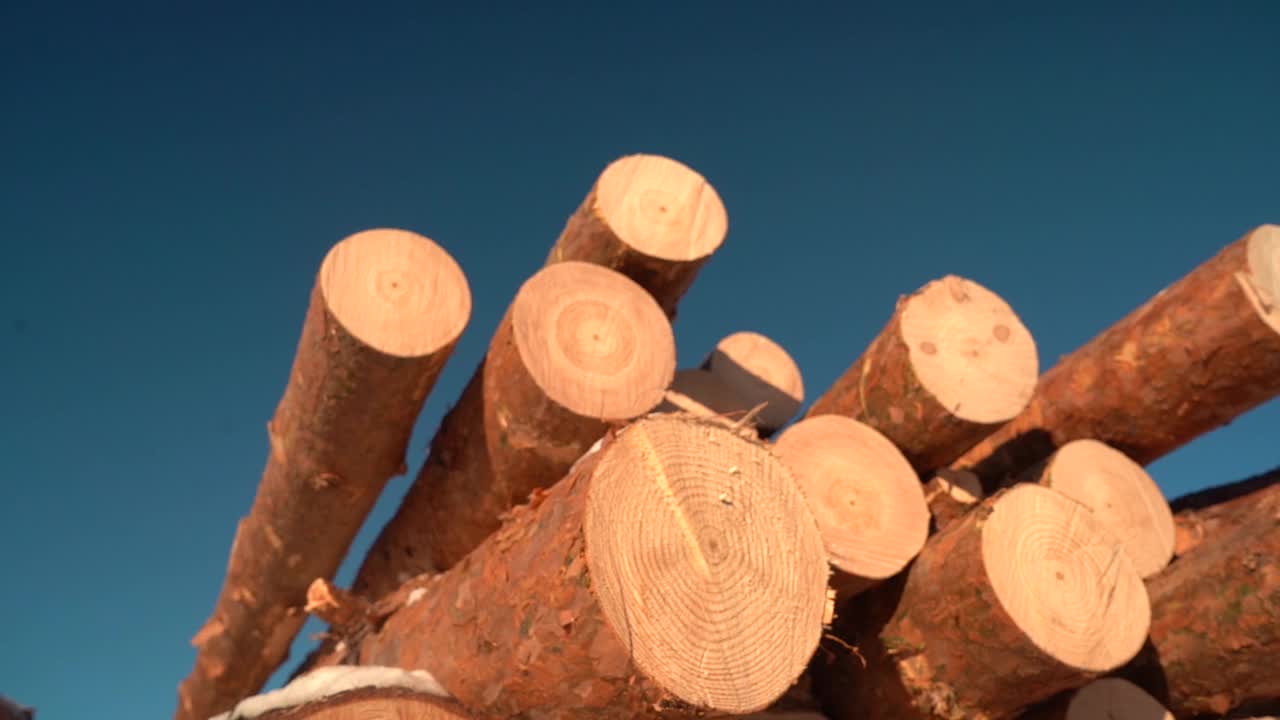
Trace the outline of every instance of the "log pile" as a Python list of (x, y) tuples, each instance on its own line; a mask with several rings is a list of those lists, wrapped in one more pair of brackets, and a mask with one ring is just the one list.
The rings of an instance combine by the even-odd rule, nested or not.
[[(1143, 466), (1280, 393), (1280, 227), (1260, 225), (1043, 374), (1030, 329), (998, 294), (969, 279), (947, 275), (899, 299), (882, 331), (796, 422), (806, 395), (798, 363), (778, 343), (755, 331), (725, 334), (698, 365), (677, 370), (673, 322), (680, 299), (727, 236), (727, 216), (716, 190), (698, 172), (670, 158), (635, 154), (608, 164), (571, 215), (542, 268), (529, 269), (472, 377), (437, 429), (425, 464), (346, 588), (333, 575), (389, 477), (403, 472), (408, 433), (469, 318), (471, 298), (463, 271), (432, 240), (400, 229), (362, 232), (336, 244), (321, 265), (285, 395), (268, 427), (270, 454), (252, 506), (237, 530), (214, 612), (195, 636), (195, 667), (179, 688), (180, 720), (392, 717), (458, 720), (617, 718), (905, 718), (911, 720), (1243, 717), (1280, 711), (1280, 470), (1169, 503)], [(329, 627), (286, 688), (261, 693), (309, 613)]]

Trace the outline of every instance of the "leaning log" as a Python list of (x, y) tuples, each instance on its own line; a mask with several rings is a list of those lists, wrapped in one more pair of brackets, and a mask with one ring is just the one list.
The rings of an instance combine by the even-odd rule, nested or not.
[(836, 719), (925, 718), (932, 720), (1011, 718), (1025, 708), (1122, 666), (1137, 654), (1149, 629), (1150, 609), (1144, 585), (1121, 546), (1082, 505), (1050, 489), (1025, 482), (998, 493), (930, 539), (904, 578), (867, 593), (874, 602), (866, 613), (842, 613), (840, 632), (860, 656), (845, 655), (815, 676), (827, 713)]
[(485, 360), (436, 434), (426, 461), (399, 508), (372, 545), (352, 587), (356, 593), (376, 600), (416, 574), (445, 570), (455, 564), (500, 526), (500, 516), (535, 492), (557, 481), (612, 423), (621, 423), (651, 411), (660, 401), (674, 373), (675, 349), (671, 325), (652, 298), (630, 279), (605, 268), (581, 262), (564, 262), (545, 267), (524, 283), (492, 339)]
[(827, 611), (827, 559), (817, 527), (790, 472), (767, 448), (718, 424), (681, 415), (654, 414), (607, 436), (546, 493), (515, 509), (499, 531), (448, 572), (412, 579), (386, 599), (397, 607), (373, 634), (352, 641), (357, 663), (426, 669), (463, 705), (490, 717), (631, 718), (656, 710), (674, 718), (706, 713), (744, 714), (763, 710), (797, 680), (817, 646)]
[(286, 391), (268, 427), (270, 453), (250, 513), (239, 523), (230, 553), (225, 580), (212, 615), (192, 641), (198, 650), (194, 670), (179, 686), (178, 719), (203, 720), (257, 691), (282, 662), (305, 617), (302, 609), (306, 588), (317, 577), (332, 577), (389, 478), (403, 472), (407, 444), (421, 408), (468, 321), (471, 307), (470, 290), (461, 269), (445, 251), (423, 236), (400, 230), (373, 230), (350, 236), (332, 248), (320, 266)]
[(803, 378), (799, 368), (790, 355), (776, 342), (760, 333), (743, 331), (732, 334), (719, 341), (714, 349), (704, 360), (700, 367), (720, 380), (733, 394), (737, 407), (732, 409), (743, 412), (762, 406), (758, 412), (755, 423), (762, 436), (768, 437), (791, 421), (803, 404), (804, 398)]
[(954, 461), (953, 467), (974, 470), (989, 484), (996, 484), (1036, 463), (1070, 440), (1092, 437), (1119, 450), (1144, 466), (1280, 394), (1280, 225), (1262, 225), (1248, 233), (1082, 347), (1063, 358), (1041, 378), (1029, 406), (1020, 415)]
[(954, 275), (932, 282), (901, 300), (887, 325), (865, 351), (812, 406), (805, 417), (827, 414), (845, 415), (874, 427), (899, 447), (919, 474), (926, 474), (951, 462), (997, 427), (1017, 415), (1026, 405), (1037, 380), (1038, 362), (1035, 342), (1016, 314), (1000, 297), (978, 284)]
[(1241, 506), (1254, 502), (1256, 493), (1280, 482), (1280, 466), (1267, 472), (1233, 483), (1212, 487), (1179, 497), (1169, 504), (1176, 513), (1174, 517), (1176, 535), (1174, 555), (1180, 557), (1193, 550), (1207, 539), (1222, 535), (1222, 525), (1233, 523), (1241, 510)]
[(650, 292), (668, 316), (674, 318), (678, 302), (691, 286), (699, 270), (722, 244), (728, 229), (727, 214), (718, 194), (702, 175), (678, 161), (662, 156), (638, 154), (620, 158), (605, 168), (576, 212), (571, 216), (550, 253), (547, 262), (580, 261), (602, 265), (626, 275)]

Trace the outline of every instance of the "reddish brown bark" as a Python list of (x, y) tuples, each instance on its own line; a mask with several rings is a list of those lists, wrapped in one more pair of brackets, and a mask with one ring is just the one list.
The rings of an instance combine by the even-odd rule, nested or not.
[(983, 499), (984, 495), (981, 485), (976, 476), (970, 473), (942, 468), (924, 486), (925, 499), (931, 514), (934, 531), (940, 531), (972, 509)]
[(1280, 657), (1280, 485), (1273, 484), (1221, 507), (1210, 536), (1147, 583), (1153, 607), (1149, 645), (1125, 674), (1161, 700), (1178, 718), (1210, 713), (1219, 716), (1235, 710), (1254, 712), (1280, 709), (1280, 673), (1276, 673), (1276, 659)]
[[(402, 231), (374, 230), (347, 238), (328, 253), (314, 287), (288, 384), (269, 426), (270, 452), (250, 513), (238, 523), (225, 578), (214, 612), (192, 641), (198, 650), (193, 672), (180, 684), (177, 719), (200, 720), (230, 708), (237, 701), (256, 692), (282, 662), (306, 615), (302, 611), (308, 585), (317, 577), (332, 577), (388, 479), (404, 471), (405, 453), (414, 422), (470, 315), (470, 290), (452, 258), (425, 238)], [(380, 334), (384, 322), (393, 329), (400, 325), (422, 330)], [(425, 294), (438, 304), (425, 308), (416, 299)]]
[(396, 720), (470, 720), (474, 717), (457, 702), (397, 688), (367, 688), (341, 693), (315, 702), (274, 710), (257, 716), (256, 720), (371, 720), (375, 719)]
[[(1024, 404), (1017, 402), (1015, 408), (985, 422), (967, 418), (964, 407), (948, 407), (922, 382), (915, 364), (922, 361), (904, 337), (903, 316), (912, 303), (925, 302), (922, 298), (944, 292), (956, 298), (950, 311), (953, 317), (965, 317), (967, 305), (996, 308), (1001, 312), (994, 325), (980, 328), (989, 338), (993, 333), (1002, 345), (1023, 347), (1031, 354), (1013, 371), (991, 367), (991, 372), (948, 380), (955, 385), (991, 385), (994, 391), (1005, 392), (1005, 385), (1034, 385), (1036, 366), (1034, 343), (1015, 314), (988, 290), (954, 275), (926, 285), (911, 295), (900, 298), (887, 325), (864, 352), (811, 407), (805, 417), (827, 414), (844, 415), (873, 426), (897, 445), (919, 474), (926, 474), (946, 465), (1017, 413)], [(937, 356), (941, 342), (934, 337), (934, 342), (925, 342), (921, 355)]]
[(1174, 517), (1176, 535), (1174, 556), (1182, 556), (1193, 550), (1206, 540), (1221, 536), (1225, 527), (1229, 527), (1238, 522), (1239, 515), (1260, 497), (1258, 493), (1280, 483), (1280, 467), (1266, 473), (1233, 484), (1215, 487), (1180, 498), (1173, 504), (1179, 511)]
[[(436, 433), (427, 460), (394, 515), (371, 547), (353, 585), (353, 591), (368, 598), (380, 598), (414, 575), (450, 568), (500, 526), (500, 516), (535, 492), (561, 479), (572, 464), (614, 423), (619, 423), (654, 409), (674, 374), (675, 350), (670, 325), (651, 298), (622, 274), (576, 261), (542, 269), (523, 287), (492, 338), (486, 358)], [(560, 345), (553, 357), (567, 356), (579, 333), (547, 333), (553, 337), (517, 344), (515, 312), (518, 306), (563, 330), (572, 317), (557, 325), (551, 313), (565, 306), (543, 301), (548, 282), (589, 302), (610, 307), (611, 319), (592, 331), (626, 349), (618, 356), (632, 361), (607, 379), (613, 388), (630, 388), (629, 397), (608, 399), (603, 381), (591, 386), (601, 391), (597, 402), (570, 407), (557, 392), (565, 383), (583, 384), (581, 367), (553, 366), (538, 376), (529, 364), (536, 343)]]
[[(1278, 270), (1250, 266), (1250, 244), (1256, 255), (1273, 254), (1261, 263), (1275, 263), (1280, 251), (1279, 226), (1260, 226), (1232, 244), (1085, 345), (1065, 357), (1041, 377), (1028, 409), (953, 462), (952, 466), (976, 471), (990, 488), (1039, 461), (1070, 440), (1092, 438), (1119, 449), (1140, 464), (1146, 465), (1280, 393), (1280, 297), (1271, 297)], [(1270, 323), (1262, 314), (1270, 309)]]
[[(568, 476), (532, 503), (515, 508), (502, 528), (453, 569), (438, 575), (415, 578), (386, 599), (396, 607), (377, 632), (358, 644), (358, 663), (426, 669), (463, 704), (485, 717), (632, 718), (658, 710), (677, 717), (715, 710), (742, 714), (760, 709), (781, 695), (803, 670), (818, 641), (825, 612), (826, 558), (817, 529), (786, 469), (760, 445), (719, 425), (682, 416), (655, 415), (630, 425), (574, 465)], [(712, 609), (735, 606), (731, 617)]]
[(694, 282), (698, 272), (723, 241), (728, 228), (725, 210), (713, 187), (696, 172), (672, 159), (651, 155), (634, 155), (620, 158), (605, 169), (575, 213), (569, 219), (548, 257), (547, 264), (573, 260), (599, 264), (624, 274), (649, 291), (670, 318), (674, 318), (678, 302)]

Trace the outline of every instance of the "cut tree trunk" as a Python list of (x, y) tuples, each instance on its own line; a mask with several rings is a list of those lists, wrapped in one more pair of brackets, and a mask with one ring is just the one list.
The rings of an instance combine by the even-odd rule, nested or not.
[(676, 371), (671, 385), (656, 411), (668, 413), (686, 413), (708, 419), (716, 420), (730, 426), (749, 429), (753, 437), (760, 437), (760, 432), (755, 422), (758, 416), (758, 409), (744, 406), (741, 397), (720, 378), (701, 368), (690, 368)]
[(780, 345), (763, 335), (753, 332), (738, 332), (723, 338), (703, 362), (701, 368), (722, 381), (736, 397), (737, 409), (744, 412), (763, 404), (763, 409), (758, 412), (756, 424), (762, 436), (768, 437), (791, 421), (799, 411), (804, 399), (803, 379), (799, 368), (791, 357)]
[(782, 433), (774, 445), (774, 453), (790, 468), (806, 497), (836, 572), (830, 582), (840, 598), (850, 597), (900, 572), (919, 553), (928, 536), (930, 516), (919, 479), (899, 450), (881, 434), (863, 423), (837, 415), (824, 415), (801, 420)]
[(283, 688), (245, 699), (230, 711), (210, 720), (365, 720), (373, 718), (395, 718), (403, 720), (470, 720), (473, 716), (447, 694), (429, 673), (390, 667), (340, 666), (320, 669), (293, 680)]
[(255, 716), (255, 720), (470, 720), (474, 717), (456, 703), (397, 689), (370, 689), (354, 691), (304, 705), (281, 709)]
[(502, 515), (537, 491), (559, 480), (582, 454), (605, 433), (608, 426), (646, 414), (659, 404), (675, 370), (675, 345), (670, 323), (650, 296), (628, 278), (605, 268), (581, 262), (562, 262), (543, 268), (523, 285), (492, 339), (486, 358), (455, 407), (447, 414), (432, 444), (429, 457), (393, 517), (375, 541), (357, 575), (353, 591), (374, 600), (419, 573), (447, 570), (499, 528)]
[(1030, 398), (1039, 369), (1035, 341), (1011, 308), (998, 296), (975, 282), (949, 275), (900, 300), (887, 326), (865, 351), (810, 408), (806, 417), (828, 414), (845, 415), (874, 427), (898, 446), (919, 474), (926, 475), (951, 462), (993, 430), (1019, 413)]
[(902, 580), (883, 586), (892, 596), (878, 588), (870, 594), (883, 609), (843, 614), (841, 632), (867, 662), (866, 668), (854, 655), (847, 655), (815, 676), (827, 713), (835, 718), (926, 718), (947, 720), (1009, 718), (1025, 708), (1123, 665), (1137, 654), (1149, 629), (1150, 609), (1144, 585), (1121, 546), (1082, 505), (1050, 489), (1025, 482), (986, 499), (977, 508), (932, 537)]
[(702, 712), (744, 714), (764, 709), (797, 680), (816, 649), (827, 614), (827, 559), (817, 527), (788, 469), (762, 445), (715, 424), (689, 416), (660, 414), (644, 418), (605, 438), (545, 494), (514, 510), (501, 528), (451, 571), (412, 579), (387, 598), (396, 608), (377, 631), (358, 643), (358, 663), (427, 669), (454, 698), (485, 717), (632, 718), (657, 710), (678, 717)]
[(972, 473), (941, 468), (924, 486), (925, 499), (932, 517), (934, 531), (940, 531), (969, 511), (986, 496), (977, 476)]
[(669, 317), (674, 318), (678, 302), (690, 287), (700, 269), (723, 242), (728, 228), (727, 213), (715, 189), (697, 172), (673, 159), (654, 155), (632, 155), (618, 159), (606, 167), (577, 211), (571, 216), (547, 259), (548, 264), (564, 261), (581, 261), (602, 265), (626, 275), (650, 292)]
[(1029, 406), (1017, 417), (956, 460), (952, 466), (976, 471), (990, 488), (1041, 460), (1073, 439), (1092, 438), (1110, 445), (1144, 466), (1280, 394), (1280, 226), (1266, 225), (1254, 229), (1085, 345), (1062, 359), (1041, 378)]
[(1256, 500), (1256, 493), (1280, 483), (1280, 466), (1267, 472), (1235, 483), (1214, 487), (1178, 498), (1171, 505), (1177, 513), (1174, 517), (1176, 536), (1174, 555), (1180, 557), (1195, 549), (1208, 538), (1221, 536), (1223, 526), (1231, 526), (1245, 507)]
[(1210, 536), (1147, 583), (1153, 607), (1149, 646), (1124, 674), (1156, 696), (1178, 717), (1235, 712), (1259, 713), (1280, 711), (1280, 673), (1276, 673), (1276, 659), (1280, 657), (1280, 485), (1271, 485), (1223, 506)]
[(1122, 678), (1109, 677), (1096, 680), (1080, 689), (1068, 692), (1020, 716), (1020, 720), (1174, 720), (1174, 716), (1170, 713), (1154, 698), (1141, 688)]
[(221, 593), (211, 616), (192, 641), (198, 650), (194, 670), (180, 685), (177, 719), (204, 720), (257, 691), (287, 656), (290, 644), (306, 617), (302, 610), (306, 588), (316, 577), (332, 577), (389, 478), (403, 472), (407, 444), (420, 410), (470, 317), (471, 297), (465, 276), (449, 254), (425, 237), (399, 230), (373, 230), (350, 236), (331, 249), (319, 270), (286, 391), (268, 427), (270, 453), (251, 510), (237, 528)]
[(1164, 569), (1173, 557), (1175, 536), (1173, 516), (1161, 490), (1142, 467), (1117, 450), (1095, 440), (1084, 439), (1067, 442), (1045, 461), (1026, 473), (1026, 478), (1051, 488), (1085, 505), (1105, 527), (1121, 540), (1135, 568), (1144, 579)]

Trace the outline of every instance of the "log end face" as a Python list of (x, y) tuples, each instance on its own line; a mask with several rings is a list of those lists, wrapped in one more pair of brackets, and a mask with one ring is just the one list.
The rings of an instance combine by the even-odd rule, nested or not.
[(454, 345), (470, 319), (472, 300), (466, 277), (456, 261), (441, 247), (429, 239), (409, 231), (393, 229), (373, 229), (351, 235), (333, 247), (322, 262), (318, 283), (327, 308), (347, 332), (366, 345), (390, 356), (412, 358), (430, 356)]
[(761, 427), (772, 430), (782, 427), (796, 415), (805, 400), (802, 374), (794, 359), (778, 344), (762, 334), (753, 332), (738, 332), (723, 338), (702, 365), (706, 370), (719, 377), (742, 397), (742, 403), (750, 408), (762, 403), (767, 404), (759, 416)]
[(676, 357), (674, 335), (668, 318), (649, 293), (625, 276), (604, 267), (578, 261), (564, 261), (544, 267), (522, 286), (512, 306), (511, 317), (517, 350), (531, 377), (550, 399), (580, 416), (605, 420), (626, 420), (645, 414), (657, 406), (674, 377)]
[(785, 693), (803, 672), (818, 645), (826, 609), (828, 566), (817, 527), (786, 467), (759, 442), (747, 439), (723, 426), (682, 415), (653, 415), (627, 426), (601, 454), (588, 497), (584, 525), (587, 558), (593, 590), (606, 619), (620, 642), (629, 647), (638, 671), (667, 692), (691, 706), (734, 714), (760, 711)]
[(789, 468), (802, 490), (822, 534), (833, 566), (849, 575), (869, 580), (882, 580), (899, 572), (922, 548), (928, 536), (930, 515), (920, 481), (906, 458), (887, 438), (866, 424), (840, 415), (820, 415), (797, 422), (779, 436), (773, 450)]
[(1280, 334), (1280, 225), (1264, 225), (1253, 230), (1248, 240), (1247, 261), (1249, 275), (1246, 291), (1255, 308), (1266, 323)]
[(1095, 720), (1102, 718), (1121, 720), (1174, 720), (1174, 716), (1154, 698), (1142, 689), (1127, 680), (1112, 677), (1096, 680), (1074, 693), (1067, 706), (1064, 720)]
[(1010, 618), (1040, 650), (1061, 663), (1086, 672), (1108, 672), (1128, 662), (1140, 651), (1150, 628), (1151, 608), (1146, 589), (1121, 543), (1103, 527), (1088, 508), (1058, 492), (1039, 485), (1021, 483), (992, 499), (988, 517), (980, 520), (982, 558), (992, 588)]
[(655, 155), (638, 154), (620, 158), (609, 165), (599, 177), (596, 187), (596, 211), (622, 242), (641, 254), (667, 261), (690, 262), (705, 259), (718, 249), (727, 234), (728, 223), (726, 210), (717, 192), (702, 175), (674, 159)]
[(1036, 345), (1029, 331), (1009, 305), (996, 294), (975, 282), (954, 275), (930, 283), (907, 299), (902, 310), (900, 330), (902, 340), (908, 349), (912, 369), (920, 383), (943, 407), (960, 419), (979, 424), (993, 424), (1007, 421), (1022, 411), (1030, 401), (1038, 377), (1039, 367)]
[(1156, 483), (1142, 467), (1119, 451), (1099, 441), (1086, 439), (1068, 442), (1053, 455), (1044, 474), (1044, 481), (1056, 490), (1088, 507), (1102, 525), (1120, 540), (1138, 573), (1145, 579), (1166, 568), (1174, 555), (1176, 534), (1173, 516), (1168, 503)]

